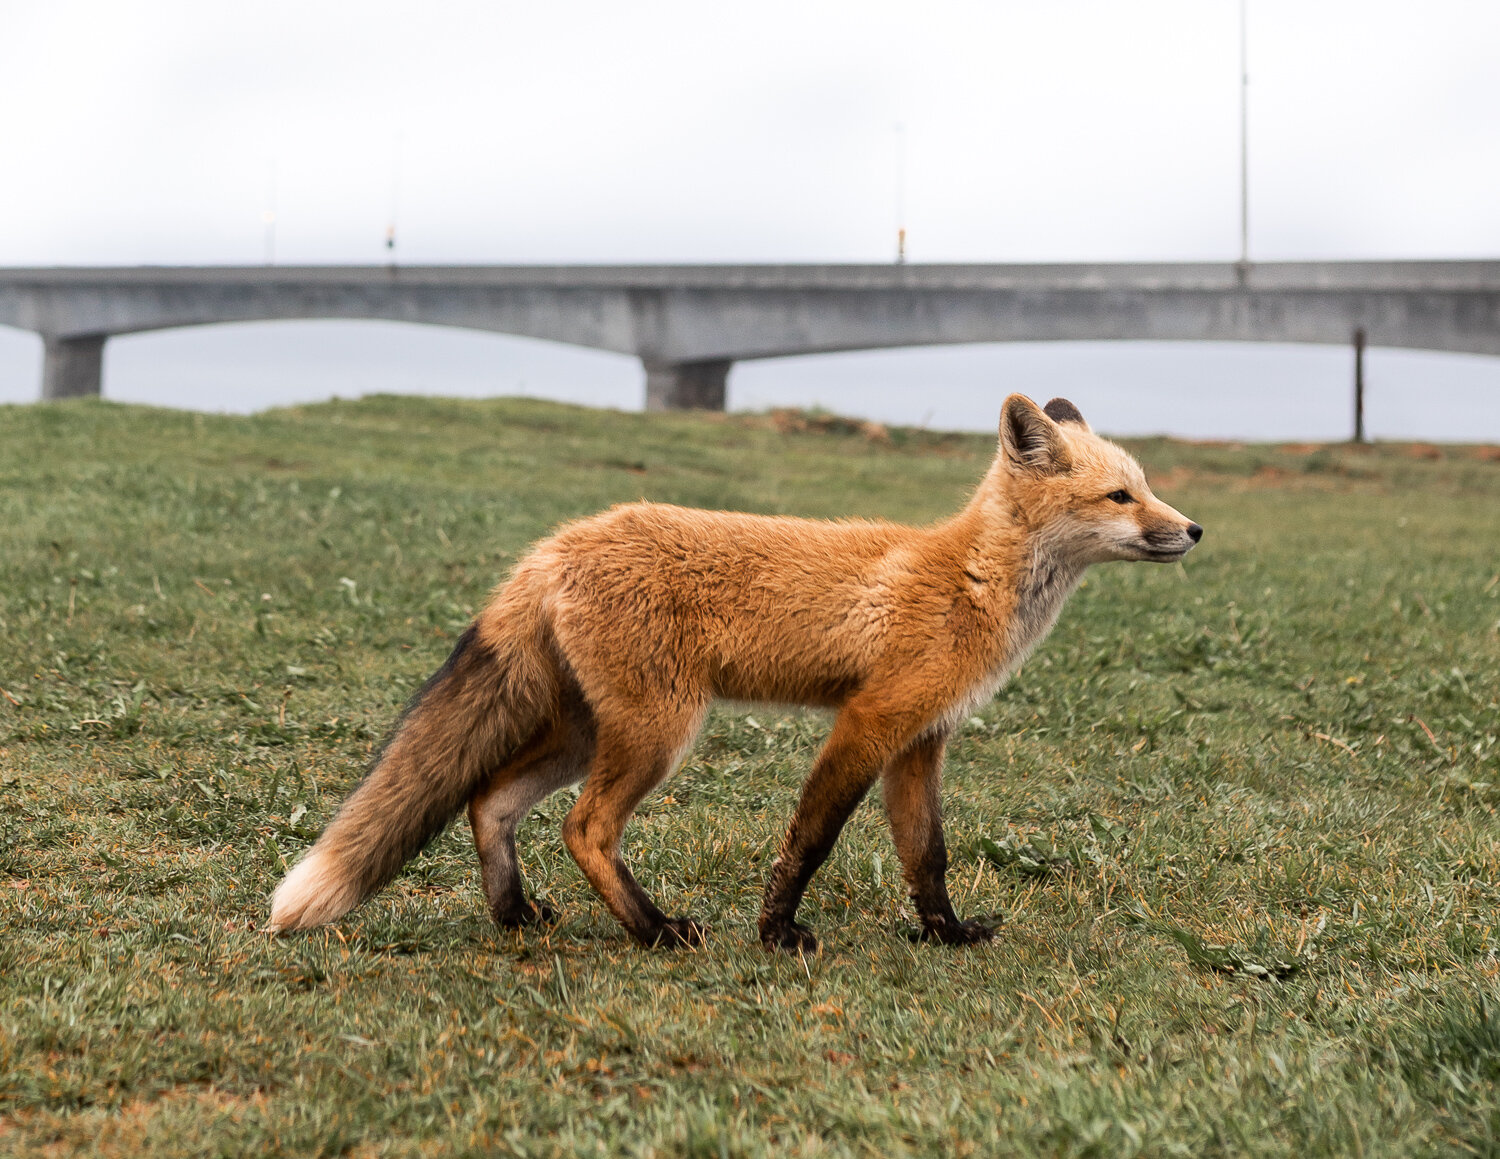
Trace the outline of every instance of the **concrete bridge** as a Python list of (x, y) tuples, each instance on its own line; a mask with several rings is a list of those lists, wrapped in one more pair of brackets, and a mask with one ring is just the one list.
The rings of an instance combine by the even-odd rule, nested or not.
[(100, 394), (104, 342), (113, 335), (213, 323), (297, 319), (378, 319), (462, 327), (545, 339), (637, 356), (647, 369), (647, 409), (724, 408), (726, 377), (734, 361), (814, 353), (938, 344), (1046, 340), (1260, 341), (1372, 345), (1500, 355), (1500, 260), (1219, 264), (602, 266), (318, 267), (160, 267), (0, 269), (0, 323), (38, 332), (45, 344), (42, 398)]

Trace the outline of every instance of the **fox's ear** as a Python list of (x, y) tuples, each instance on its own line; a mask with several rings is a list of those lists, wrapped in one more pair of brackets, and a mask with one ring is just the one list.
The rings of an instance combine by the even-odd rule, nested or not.
[(1059, 397), (1051, 399), (1043, 408), (1043, 413), (1058, 423), (1075, 423), (1081, 426), (1086, 430), (1090, 429), (1088, 424), (1076, 406), (1067, 399)]
[(1000, 424), (1000, 443), (1007, 461), (1015, 467), (1040, 475), (1063, 473), (1071, 467), (1071, 459), (1064, 440), (1056, 424), (1031, 399), (1019, 394), (1011, 394), (1003, 405)]

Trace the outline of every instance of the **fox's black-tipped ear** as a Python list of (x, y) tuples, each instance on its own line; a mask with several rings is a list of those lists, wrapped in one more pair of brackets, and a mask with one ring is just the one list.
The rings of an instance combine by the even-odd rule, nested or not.
[(1071, 460), (1065, 442), (1056, 424), (1030, 398), (1014, 393), (1006, 399), (1002, 409), (1000, 425), (1000, 442), (1007, 461), (1016, 467), (1040, 475), (1061, 473), (1071, 468)]
[(1076, 423), (1087, 428), (1088, 424), (1076, 406), (1067, 399), (1059, 397), (1051, 399), (1043, 408), (1043, 413), (1058, 423)]

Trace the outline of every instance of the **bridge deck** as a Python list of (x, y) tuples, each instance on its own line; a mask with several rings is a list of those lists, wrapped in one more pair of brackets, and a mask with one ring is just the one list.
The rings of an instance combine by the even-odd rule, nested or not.
[(1500, 260), (1389, 260), (1238, 263), (827, 264), (531, 265), (410, 265), (47, 267), (0, 268), (0, 287), (288, 285), (570, 287), (673, 289), (845, 290), (1254, 290), (1266, 292), (1308, 290), (1500, 291)]
[(648, 407), (723, 406), (725, 381), (733, 361), (811, 353), (933, 344), (1033, 340), (1267, 341), (1345, 343), (1362, 331), (1369, 344), (1500, 355), (1500, 261), (1383, 261), (1369, 262), (1017, 264), (1013, 265), (788, 265), (157, 267), (0, 269), (0, 323), (38, 331), (46, 342), (43, 397), (99, 393), (104, 341), (121, 333), (228, 322), (304, 318), (384, 319), (505, 332), (635, 355), (646, 365)]

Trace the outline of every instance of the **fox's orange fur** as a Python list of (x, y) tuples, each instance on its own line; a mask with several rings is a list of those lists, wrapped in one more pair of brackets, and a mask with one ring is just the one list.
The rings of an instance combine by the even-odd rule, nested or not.
[(516, 827), (532, 805), (562, 786), (585, 782), (562, 830), (569, 851), (617, 919), (644, 944), (699, 942), (705, 930), (691, 919), (665, 917), (631, 875), (618, 852), (622, 830), (636, 806), (684, 758), (713, 697), (813, 705), (837, 710), (833, 728), (809, 775), (768, 884), (759, 933), (769, 947), (812, 949), (817, 941), (794, 917), (803, 892), (855, 806), (880, 779), (895, 844), (926, 936), (946, 943), (984, 940), (990, 930), (955, 917), (947, 894), (938, 787), (945, 743), (954, 726), (991, 694), (1042, 639), (1089, 564), (1118, 559), (1176, 560), (1193, 546), (1202, 529), (1152, 495), (1139, 467), (1126, 452), (1094, 435), (1072, 404), (1056, 399), (1044, 410), (1015, 394), (1004, 403), (998, 455), (964, 510), (926, 529), (869, 522), (825, 522), (632, 504), (566, 526), (524, 558), (400, 720), (385, 749), (312, 850), (284, 880), (273, 899), (272, 928), (291, 931), (333, 921), (380, 887), (464, 805), (468, 805), (490, 908), (497, 921), (514, 925), (543, 916), (525, 899), (513, 844)]

